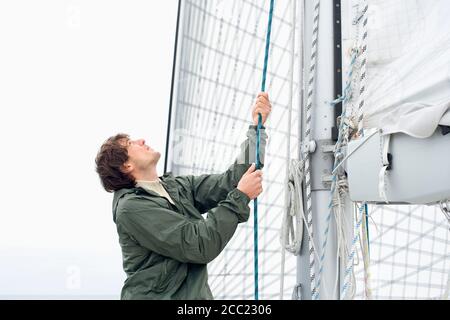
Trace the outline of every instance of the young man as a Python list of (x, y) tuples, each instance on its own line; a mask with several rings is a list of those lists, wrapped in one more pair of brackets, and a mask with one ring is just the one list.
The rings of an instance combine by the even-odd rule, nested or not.
[[(272, 109), (267, 93), (260, 93), (253, 108), (252, 115), (254, 125), (250, 125), (247, 135), (247, 140), (242, 143), (240, 154), (234, 163), (223, 174), (208, 174), (197, 176), (173, 176), (170, 172), (158, 177), (156, 166), (161, 154), (146, 145), (144, 140), (130, 140), (126, 134), (119, 134), (108, 139), (102, 146), (96, 158), (96, 168), (106, 192), (114, 192), (113, 205), (113, 219), (116, 224), (123, 257), (123, 268), (127, 275), (121, 294), (121, 299), (213, 299), (212, 293), (208, 285), (207, 264), (219, 255), (233, 235), (239, 223), (246, 222), (249, 217), (249, 202), (262, 192), (262, 172), (255, 169), (256, 128), (259, 112), (264, 124)], [(261, 131), (260, 154), (260, 162), (264, 163), (264, 153), (267, 136), (263, 127)], [(207, 214), (205, 219), (201, 214)]]

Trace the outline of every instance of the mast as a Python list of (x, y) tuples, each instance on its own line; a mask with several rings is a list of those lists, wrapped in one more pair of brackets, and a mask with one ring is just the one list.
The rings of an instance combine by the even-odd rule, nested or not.
[[(339, 299), (338, 291), (332, 292), (337, 281), (336, 276), (338, 267), (337, 262), (337, 245), (336, 224), (333, 215), (330, 221), (326, 251), (323, 262), (320, 258), (322, 254), (322, 244), (324, 240), (324, 233), (328, 226), (327, 218), (329, 211), (328, 205), (330, 200), (330, 180), (333, 162), (332, 147), (334, 143), (332, 139), (332, 129), (335, 125), (334, 118), (334, 111), (330, 104), (336, 97), (335, 92), (333, 75), (335, 70), (334, 9), (338, 1), (320, 1), (320, 16), (319, 23), (316, 83), (312, 111), (312, 139), (315, 143), (315, 150), (311, 149), (311, 183), (314, 236), (315, 257), (315, 268), (316, 280), (322, 264), (320, 299)], [(305, 300), (311, 299), (310, 259), (308, 230), (305, 228), (303, 233), (302, 248), (297, 260), (297, 289), (294, 293), (294, 298)], [(305, 30), (304, 59), (305, 79), (309, 79), (309, 68), (311, 53), (311, 38), (313, 22), (313, 1), (304, 1), (304, 26)], [(302, 139), (304, 142), (304, 132), (302, 132)]]

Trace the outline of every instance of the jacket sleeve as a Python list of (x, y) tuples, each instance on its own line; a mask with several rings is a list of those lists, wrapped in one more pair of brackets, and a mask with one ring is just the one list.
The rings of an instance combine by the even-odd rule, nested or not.
[(229, 192), (225, 200), (221, 201), (217, 207), (209, 211), (206, 219), (191, 220), (180, 214), (171, 210), (155, 206), (151, 201), (145, 198), (132, 198), (127, 200), (120, 210), (117, 220), (118, 227), (127, 233), (142, 246), (156, 253), (172, 258), (181, 262), (190, 263), (207, 264), (218, 256), (235, 232), (239, 220), (247, 220), (249, 216), (249, 209), (248, 204), (250, 200), (246, 195), (237, 189)]
[[(184, 177), (188, 179), (191, 186), (194, 200), (194, 205), (200, 212), (204, 212), (216, 206), (222, 200), (226, 197), (229, 191), (237, 187), (238, 183), (242, 176), (247, 170), (252, 163), (256, 163), (256, 126), (251, 125), (247, 132), (247, 139), (240, 145), (240, 152), (232, 165), (222, 174), (208, 174), (197, 176), (190, 176)], [(260, 157), (261, 169), (264, 165), (265, 151), (267, 139), (267, 135), (264, 126), (260, 132)]]

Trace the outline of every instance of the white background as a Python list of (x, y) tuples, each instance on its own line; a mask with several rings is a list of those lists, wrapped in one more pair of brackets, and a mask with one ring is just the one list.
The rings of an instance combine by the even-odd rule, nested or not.
[(0, 132), (1, 137), (0, 228), (0, 298), (118, 298), (125, 276), (122, 270), (121, 253), (111, 211), (112, 194), (106, 193), (102, 188), (95, 170), (94, 159), (101, 143), (114, 133), (125, 132), (136, 138), (145, 138), (149, 145), (162, 153), (157, 173), (163, 174), (166, 133), (176, 21), (177, 1), (119, 0), (13, 0), (1, 0), (0, 5)]

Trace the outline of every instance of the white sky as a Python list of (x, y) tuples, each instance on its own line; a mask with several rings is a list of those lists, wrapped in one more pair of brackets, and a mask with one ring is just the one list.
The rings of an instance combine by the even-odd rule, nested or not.
[(159, 175), (163, 173), (165, 145), (177, 7), (177, 1), (119, 0), (15, 0), (0, 2), (0, 133), (2, 137), (0, 199), (0, 297), (31, 296), (93, 295), (118, 297), (124, 276), (121, 266), (121, 255), (111, 211), (112, 195), (103, 191), (95, 171), (94, 160), (99, 147), (106, 138), (118, 132), (125, 132), (144, 139), (162, 154), (158, 168)]

